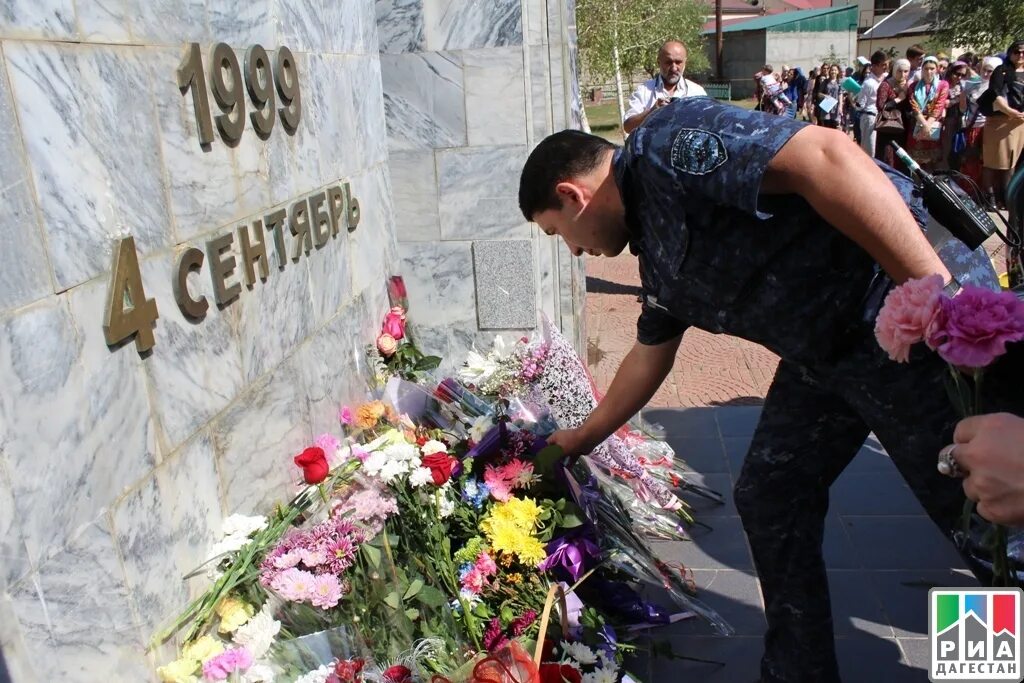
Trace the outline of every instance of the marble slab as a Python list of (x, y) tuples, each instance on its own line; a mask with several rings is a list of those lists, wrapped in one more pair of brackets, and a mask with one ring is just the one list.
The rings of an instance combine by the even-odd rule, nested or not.
[(346, 2), (323, 2), (320, 15), (325, 25), (327, 34), (327, 43), (324, 52), (353, 55), (377, 54), (377, 46), (375, 4), (374, 0), (350, 0)]
[(381, 54), (380, 61), (389, 150), (429, 149), (464, 146), (467, 142), (466, 131), (466, 110), (462, 55), (458, 52), (430, 52), (389, 55)]
[(498, 241), (477, 241), (473, 243), (473, 253), (478, 325), (481, 330), (498, 329), (535, 328), (537, 323), (536, 312), (537, 308), (536, 291), (537, 278), (532, 240), (502, 240)]
[(353, 236), (343, 227), (338, 234), (330, 238), (322, 249), (311, 251), (308, 266), (314, 323), (313, 327), (319, 327), (336, 315), (341, 308), (354, 297), (352, 274), (352, 254), (354, 243)]
[(111, 235), (128, 229), (134, 236), (140, 253), (147, 254), (171, 244), (170, 218), (163, 179), (159, 140), (153, 114), (155, 106), (148, 55), (142, 49), (60, 44), (7, 42), (4, 47), (16, 107), (23, 125), (22, 129), (58, 289), (63, 290), (106, 272), (110, 266), (106, 249)]
[[(354, 116), (354, 126), (358, 144), (353, 148), (365, 169), (387, 160), (387, 136), (381, 67), (379, 58), (375, 55), (353, 58), (355, 66), (352, 72), (352, 81), (351, 98)], [(338, 93), (337, 97), (340, 103), (342, 94)]]
[(539, 46), (529, 48), (530, 84), (530, 100), (533, 143), (537, 144), (545, 137), (555, 132), (552, 123), (551, 79), (549, 57), (549, 50), (547, 46)]
[(5, 151), (0, 161), (0, 202), (4, 206), (5, 218), (0, 224), (0, 311), (20, 306), (45, 296), (53, 290), (43, 237), (35, 208), (31, 178), (26, 162), (17, 119), (10, 96), (2, 58), (0, 58), (0, 149)]
[(286, 45), (294, 52), (321, 53), (329, 51), (332, 40), (330, 34), (330, 22), (325, 21), (326, 5), (330, 4), (324, 0), (276, 0), (276, 10), (279, 45)]
[(11, 610), (21, 628), (26, 659), (31, 662), (36, 681), (151, 681), (152, 672), (146, 662), (141, 632), (134, 614), (107, 518), (103, 517), (93, 523), (86, 523), (82, 531), (60, 556), (40, 567), (32, 581), (26, 582), (11, 592)]
[(523, 41), (522, 10), (520, 0), (424, 0), (426, 47), (427, 51), (467, 49), (521, 45)]
[(12, 598), (4, 592), (0, 594), (0, 650), (3, 654), (3, 663), (8, 677), (6, 681), (33, 681), (38, 680), (29, 653), (27, 652), (20, 626), (15, 615)]
[(526, 138), (526, 100), (524, 64), (522, 46), (481, 50), (468, 50), (463, 53), (466, 98), (465, 103), (469, 145), (476, 146), (525, 144)]
[(537, 253), (538, 281), (538, 309), (559, 325), (560, 322), (559, 295), (558, 291), (559, 283), (557, 275), (557, 248), (556, 238), (539, 235), (534, 241)]
[(123, 561), (131, 598), (139, 615), (144, 639), (148, 640), (209, 585), (204, 576), (186, 581), (182, 579), (206, 561), (210, 547), (219, 538), (222, 516), (218, 479), (212, 442), (208, 435), (203, 434), (186, 444), (180, 451), (169, 456), (154, 473), (122, 500), (112, 512), (114, 536)]
[(367, 390), (367, 378), (365, 356), (365, 348), (373, 342), (373, 336), (366, 331), (363, 324), (365, 300), (361, 297), (350, 301), (338, 311), (337, 315), (303, 345), (297, 354), (297, 363), (302, 375), (313, 436), (327, 432), (340, 437), (339, 409), (341, 405), (364, 401)]
[(398, 249), (402, 271), (409, 294), (410, 313), (417, 328), (432, 326), (440, 328), (455, 327), (474, 327), (476, 318), (476, 306), (475, 291), (472, 279), (473, 261), (470, 242), (452, 241), (430, 243), (400, 243)]
[(277, 38), (277, 26), (274, 18), (277, 4), (275, 0), (215, 0), (207, 3), (207, 11), (211, 36), (214, 41), (226, 43), (238, 49), (244, 49), (253, 44), (259, 44), (269, 51), (281, 46)]
[(382, 165), (352, 178), (353, 192), (360, 202), (362, 216), (357, 229), (350, 234), (352, 242), (352, 285), (354, 294), (359, 294), (372, 287), (379, 287), (395, 269), (394, 217), (386, 165)]
[(67, 301), (48, 298), (0, 320), (0, 377), (4, 378), (5, 391), (0, 394), (0, 433), (16, 511), (30, 559), (35, 564), (59, 551), (67, 540), (155, 466), (158, 458), (142, 364), (133, 344), (111, 351), (104, 342), (101, 324), (106, 294), (106, 284), (95, 282), (75, 289)]
[(319, 138), (322, 172), (325, 182), (332, 182), (341, 179), (346, 179), (363, 168), (367, 164), (357, 152), (359, 145), (359, 134), (355, 124), (356, 110), (352, 103), (352, 92), (356, 78), (354, 72), (360, 66), (357, 60), (350, 57), (337, 55), (325, 55), (323, 59), (323, 68), (326, 78), (323, 87), (328, 99), (327, 114)]
[(20, 524), (16, 516), (16, 508), (6, 463), (0, 458), (0, 592), (4, 591), (24, 578), (32, 569), (29, 559), (28, 551), (23, 538)]
[(545, 45), (549, 42), (548, 31), (548, 23), (547, 0), (525, 0), (526, 6), (527, 24), (526, 39), (527, 45)]
[(76, 36), (75, 17), (75, 0), (54, 0), (43, 3), (38, 0), (5, 0), (0, 7), (0, 33), (4, 38), (51, 39), (66, 39)]
[(392, 181), (396, 228), (396, 234), (399, 241), (432, 241), (441, 239), (434, 150), (426, 151), (392, 151), (389, 156), (389, 167)]
[(381, 53), (392, 53), (419, 52), (424, 50), (426, 45), (423, 0), (375, 0), (375, 15), (378, 37), (378, 46)]
[(212, 34), (205, 0), (127, 0), (133, 38), (136, 43), (148, 45), (170, 45), (179, 46), (184, 43), (197, 42), (205, 46), (222, 38)]
[(266, 514), (276, 501), (288, 499), (294, 490), (289, 487), (301, 479), (301, 473), (293, 463), (293, 457), (310, 444), (312, 440), (301, 370), (294, 356), (258, 382), (210, 426), (217, 455), (217, 466), (221, 483), (221, 495), (228, 513)]
[[(200, 323), (186, 319), (176, 304), (172, 286), (177, 274), (178, 255), (186, 246), (206, 250), (202, 241), (184, 244), (181, 249), (144, 260), (140, 267), (148, 296), (157, 300), (160, 316), (155, 335), (156, 344), (144, 365), (152, 390), (151, 401), (158, 421), (161, 451), (169, 454), (238, 396), (244, 386), (240, 345), (234, 333), (238, 315), (236, 305), (219, 310), (214, 300), (208, 260), (200, 271), (188, 276), (189, 290), (194, 299), (204, 295), (209, 303), (206, 317)], [(246, 291), (244, 283), (242, 297), (260, 297), (265, 284), (257, 281), (253, 291)], [(232, 281), (242, 279), (239, 270)]]
[(530, 236), (531, 229), (518, 207), (518, 187), (523, 165), (527, 156), (527, 148), (522, 146), (469, 148), (437, 151), (437, 162), (439, 189), (439, 213), (442, 239), (500, 239), (523, 238)]
[(130, 15), (130, 0), (93, 0), (89, 2), (78, 3), (77, 10), (77, 17), (80, 36), (86, 42), (119, 43), (132, 43)]

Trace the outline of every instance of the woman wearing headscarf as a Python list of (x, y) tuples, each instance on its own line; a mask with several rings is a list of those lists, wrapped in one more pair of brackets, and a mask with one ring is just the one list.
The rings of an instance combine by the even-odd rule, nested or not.
[(955, 141), (964, 126), (964, 115), (965, 109), (962, 105), (961, 97), (964, 91), (964, 83), (967, 78), (969, 66), (964, 62), (959, 60), (950, 64), (945, 74), (944, 80), (948, 83), (948, 99), (944, 117), (942, 122), (941, 141), (942, 157), (940, 163), (941, 167), (949, 170), (958, 171), (961, 164), (963, 149), (955, 149)]
[(894, 61), (891, 75), (880, 84), (877, 96), (877, 105), (875, 157), (906, 174), (907, 170), (895, 156), (891, 143), (904, 144), (907, 138), (908, 124), (910, 120), (909, 89), (909, 77), (911, 65), (909, 60), (901, 58)]
[(961, 107), (965, 113), (965, 149), (962, 155), (961, 173), (969, 177), (988, 195), (992, 195), (992, 171), (983, 168), (982, 159), (982, 146), (986, 116), (981, 113), (978, 101), (980, 97), (989, 87), (992, 74), (1003, 63), (999, 57), (990, 56), (985, 58), (980, 64), (980, 80), (968, 80), (964, 85), (961, 97)]
[(996, 206), (1005, 207), (1005, 191), (1011, 172), (1024, 149), (1024, 40), (1016, 40), (1007, 49), (1007, 59), (992, 75), (990, 86), (996, 96), (993, 105), (994, 114), (986, 120), (983, 144), (983, 158), (985, 167), (992, 170)]
[(927, 171), (932, 171), (941, 158), (941, 130), (948, 99), (949, 84), (938, 77), (938, 59), (933, 56), (927, 56), (923, 62), (921, 78), (910, 86), (910, 103), (913, 116), (913, 126), (908, 135), (907, 148), (911, 157)]

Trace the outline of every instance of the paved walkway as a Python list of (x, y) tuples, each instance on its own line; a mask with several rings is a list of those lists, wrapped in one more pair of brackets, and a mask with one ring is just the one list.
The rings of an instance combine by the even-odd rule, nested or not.
[[(695, 471), (693, 478), (726, 495), (725, 505), (715, 505), (696, 497), (691, 500), (699, 519), (713, 527), (710, 531), (695, 530), (691, 543), (656, 543), (660, 557), (681, 562), (693, 571), (702, 598), (732, 624), (737, 634), (729, 638), (716, 636), (702, 623), (689, 620), (655, 632), (655, 640), (667, 640), (678, 654), (722, 663), (658, 660), (636, 662), (636, 673), (649, 681), (694, 681), (704, 683), (752, 683), (757, 680), (765, 624), (763, 603), (752, 559), (731, 494), (761, 409), (751, 405), (762, 400), (778, 359), (767, 351), (743, 340), (688, 330), (672, 375), (644, 414), (664, 428), (669, 442)], [(826, 526), (825, 552), (835, 624), (836, 646), (844, 683), (897, 683), (928, 680), (927, 597), (930, 586), (976, 586), (952, 547), (934, 527), (879, 445), (870, 440), (832, 488), (831, 507)], [(634, 340), (638, 287), (635, 259), (627, 254), (614, 259), (588, 258), (588, 330), (591, 368), (602, 391)]]

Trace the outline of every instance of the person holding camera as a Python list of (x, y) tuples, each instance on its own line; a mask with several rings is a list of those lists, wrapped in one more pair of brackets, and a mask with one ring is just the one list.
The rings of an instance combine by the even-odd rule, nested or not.
[(646, 81), (639, 86), (630, 98), (629, 105), (623, 123), (624, 131), (627, 135), (641, 125), (652, 112), (674, 100), (690, 97), (707, 96), (706, 91), (698, 84), (684, 77), (687, 55), (686, 47), (680, 41), (668, 41), (660, 48), (657, 59), (659, 74), (654, 78)]

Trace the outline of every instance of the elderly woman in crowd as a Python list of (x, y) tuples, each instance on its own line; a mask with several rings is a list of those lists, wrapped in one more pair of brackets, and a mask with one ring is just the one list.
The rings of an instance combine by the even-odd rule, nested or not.
[(1024, 149), (1024, 40), (1017, 40), (1007, 49), (1007, 61), (993, 71), (990, 86), (996, 96), (993, 105), (994, 114), (986, 119), (983, 143), (983, 156), (984, 166), (991, 170), (996, 204), (1002, 208), (1005, 204), (1005, 191), (1011, 172)]
[(938, 77), (938, 59), (932, 55), (923, 60), (921, 78), (910, 86), (910, 102), (913, 118), (913, 126), (908, 135), (907, 146), (909, 155), (928, 172), (934, 170), (942, 155), (941, 142), (941, 130), (948, 99), (949, 84)]
[(982, 145), (986, 117), (980, 110), (978, 101), (982, 94), (988, 89), (993, 71), (1003, 63), (999, 57), (987, 57), (980, 63), (980, 80), (964, 82), (961, 96), (961, 108), (965, 114), (965, 145), (960, 171), (976, 183), (988, 196), (993, 193), (991, 171), (982, 169)]
[(877, 105), (875, 158), (879, 159), (905, 173), (908, 171), (895, 156), (891, 143), (905, 144), (910, 116), (909, 93), (909, 77), (911, 66), (909, 60), (900, 58), (894, 61), (891, 75), (880, 84), (877, 96)]

